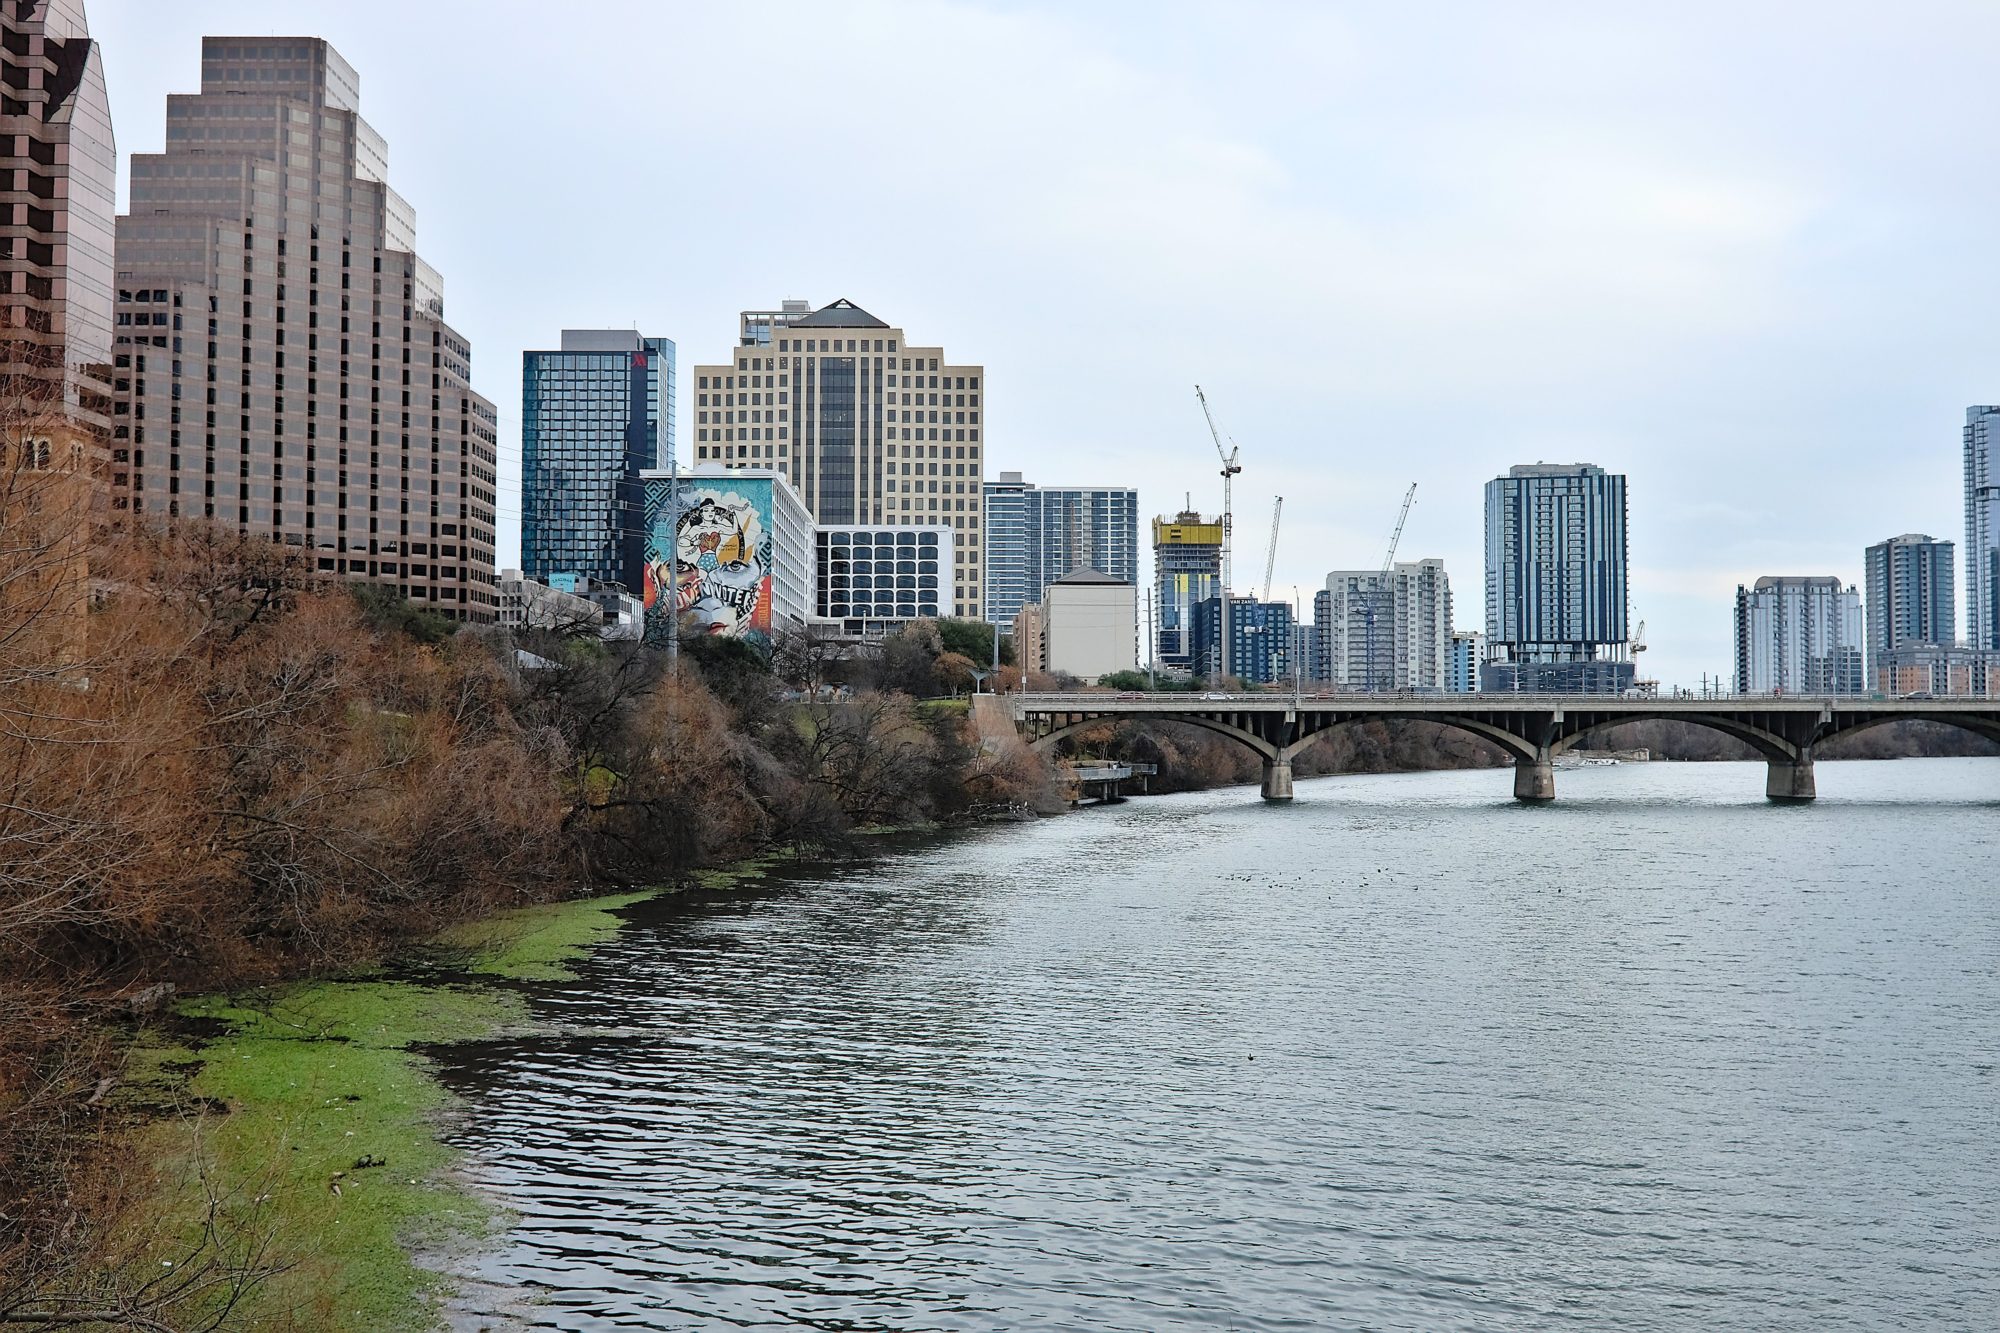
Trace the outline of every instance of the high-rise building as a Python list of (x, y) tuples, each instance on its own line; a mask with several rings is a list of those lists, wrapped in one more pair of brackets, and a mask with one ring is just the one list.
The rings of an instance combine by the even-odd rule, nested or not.
[(1973, 648), (2000, 651), (2000, 406), (1969, 406), (1963, 435), (1967, 617), (1967, 631)]
[(1332, 683), (1331, 648), (1331, 626), (1333, 615), (1333, 595), (1324, 587), (1315, 591), (1313, 602), (1313, 621), (1306, 641), (1307, 657), (1304, 669), (1309, 680), (1320, 683)]
[(816, 617), (837, 622), (842, 635), (869, 640), (885, 637), (913, 619), (942, 617), (949, 609), (956, 529), (944, 526), (919, 527), (856, 525), (817, 525)]
[(1161, 666), (1205, 674), (1216, 672), (1218, 664), (1200, 659), (1195, 639), (1195, 608), (1217, 597), (1221, 584), (1222, 527), (1219, 519), (1208, 519), (1193, 511), (1183, 511), (1173, 519), (1154, 518), (1152, 528), (1156, 586), (1153, 613), (1155, 628), (1155, 661)]
[[(1229, 665), (1224, 674), (1246, 682), (1264, 684), (1288, 682), (1293, 678), (1297, 642), (1292, 604), (1282, 601), (1264, 602), (1254, 596), (1232, 595), (1229, 608)], [(1220, 656), (1221, 604), (1219, 596), (1212, 596), (1194, 607), (1194, 654), (1198, 659), (1213, 663)], [(1213, 668), (1204, 668), (1204, 674), (1214, 674)]]
[(999, 626), (1009, 625), (1021, 606), (1038, 601), (1049, 584), (1077, 570), (1090, 569), (1136, 585), (1138, 574), (1138, 495), (1135, 489), (1114, 487), (1039, 487), (1024, 480), (1021, 472), (1002, 472), (997, 480), (984, 482), (986, 529), (986, 608), (988, 620)]
[(1480, 690), (1479, 667), (1482, 655), (1483, 632), (1473, 630), (1453, 631), (1450, 647), (1450, 668), (1446, 685), (1446, 693), (1472, 693)]
[(1863, 612), (1859, 591), (1834, 577), (1760, 577), (1752, 588), (1737, 588), (1734, 627), (1736, 691), (1745, 694), (1846, 694), (1863, 692), (1866, 679), (1863, 660)]
[(114, 226), (117, 162), (100, 52), (88, 31), (82, 0), (28, 0), (0, 5), (0, 56), (7, 74), (0, 92), (0, 142), (8, 170), (0, 183), (0, 369), (9, 411), (31, 406), (94, 433), (109, 430), (113, 317)]
[(1327, 601), (1323, 615), (1316, 598), (1316, 634), (1323, 645), (1325, 680), (1341, 688), (1360, 691), (1401, 690), (1443, 691), (1447, 686), (1451, 662), (1451, 592), (1441, 559), (1399, 563), (1390, 570), (1332, 572), (1326, 579)]
[(496, 432), (493, 405), (471, 389), (469, 343), (445, 322), (441, 277), (414, 252), (414, 210), (386, 183), (386, 142), (359, 116), (357, 74), (327, 42), (311, 37), (205, 37), (199, 93), (168, 98), (165, 151), (131, 158), (130, 213), (117, 218), (116, 404), (111, 507), (138, 515), (201, 518), (306, 549), (322, 571), (374, 582), (455, 620), (490, 621), (495, 617)]
[(1954, 544), (1922, 534), (1910, 533), (1887, 539), (1865, 549), (1864, 599), (1868, 664), (1872, 672), (1891, 652), (1907, 644), (1951, 645), (1955, 641)]
[(1626, 478), (1589, 464), (1557, 465), (1514, 465), (1506, 476), (1489, 481), (1485, 489), (1485, 595), (1488, 662), (1482, 668), (1482, 689), (1606, 693), (1631, 686), (1635, 673), (1628, 657)]
[(22, 0), (0, 5), (0, 246), (0, 535), (0, 659), (40, 672), (59, 662), (80, 670), (88, 654), (88, 611), (94, 524), (102, 493), (112, 412), (113, 244), (117, 163), (99, 50), (88, 31), (81, 0)]
[(813, 310), (801, 301), (787, 301), (779, 311), (743, 311), (732, 364), (695, 367), (695, 460), (729, 468), (760, 467), (777, 469), (800, 491), (816, 522), (831, 525), (951, 526), (955, 531), (952, 614), (982, 616), (983, 367), (951, 363), (940, 348), (910, 346), (903, 332), (846, 300)]
[(670, 466), (673, 460), (675, 351), (672, 341), (625, 330), (563, 330), (560, 350), (523, 352), (522, 560), (526, 574), (538, 579), (566, 573), (617, 583), (634, 593), (642, 591), (646, 519), (641, 471)]

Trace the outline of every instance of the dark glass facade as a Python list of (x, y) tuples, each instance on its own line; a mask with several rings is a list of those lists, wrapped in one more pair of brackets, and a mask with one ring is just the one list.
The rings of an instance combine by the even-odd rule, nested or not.
[[(1288, 681), (1293, 676), (1295, 649), (1294, 619), (1291, 604), (1240, 596), (1230, 599), (1229, 674), (1244, 682), (1266, 684)], [(1219, 597), (1211, 597), (1193, 607), (1193, 659), (1198, 663), (1214, 663), (1220, 646), (1221, 606)], [(1210, 674), (1206, 668), (1198, 667), (1202, 674)]]
[(644, 587), (645, 505), (639, 472), (671, 464), (675, 350), (672, 341), (623, 331), (565, 331), (562, 350), (524, 352), (523, 393), (522, 561), (525, 573), (539, 579), (571, 574), (619, 584), (633, 593)]

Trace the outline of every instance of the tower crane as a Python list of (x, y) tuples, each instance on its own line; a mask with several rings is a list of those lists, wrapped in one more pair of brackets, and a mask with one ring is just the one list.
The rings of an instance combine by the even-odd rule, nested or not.
[(1240, 451), (1232, 439), (1226, 452), (1223, 446), (1223, 437), (1216, 424), (1203, 392), (1197, 383), (1195, 390), (1222, 465), (1223, 497), (1219, 611), (1218, 676), (1227, 676), (1230, 663), (1230, 597), (1232, 530), (1232, 478), (1243, 470), (1238, 461)]
[(1383, 564), (1382, 570), (1385, 575), (1389, 572), (1411, 507), (1418, 484), (1412, 483), (1405, 496)]
[(1283, 497), (1278, 495), (1274, 500), (1273, 516), (1269, 544), (1267, 548), (1267, 560), (1262, 599), (1265, 603), (1270, 600), (1274, 569), (1276, 544), (1278, 539), (1280, 518), (1282, 509)]
[(1384, 596), (1393, 597), (1389, 579), (1395, 555), (1418, 486), (1413, 482), (1405, 495), (1383, 564), (1377, 588), (1372, 591), (1365, 605), (1368, 676), (1368, 689), (1372, 691), (1382, 688), (1377, 666), (1375, 629), (1378, 606)]

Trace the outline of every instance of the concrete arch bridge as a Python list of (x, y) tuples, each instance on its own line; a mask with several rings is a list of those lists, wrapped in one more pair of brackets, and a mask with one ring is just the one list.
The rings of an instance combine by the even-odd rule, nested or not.
[(1618, 696), (1486, 694), (1447, 695), (1107, 694), (1020, 694), (1004, 696), (1022, 737), (1039, 751), (1090, 725), (1127, 719), (1174, 720), (1231, 738), (1259, 754), (1263, 765), (1262, 795), (1269, 801), (1292, 799), (1292, 758), (1316, 737), (1342, 725), (1372, 719), (1422, 720), (1473, 734), (1505, 751), (1514, 759), (1516, 799), (1533, 803), (1555, 799), (1553, 759), (1598, 729), (1629, 722), (1667, 719), (1706, 727), (1747, 743), (1768, 761), (1766, 795), (1774, 801), (1808, 801), (1815, 797), (1814, 747), (1831, 738), (1902, 720), (1940, 721), (2000, 742), (2000, 701), (1980, 699), (1881, 699), (1738, 696), (1723, 698), (1629, 698)]

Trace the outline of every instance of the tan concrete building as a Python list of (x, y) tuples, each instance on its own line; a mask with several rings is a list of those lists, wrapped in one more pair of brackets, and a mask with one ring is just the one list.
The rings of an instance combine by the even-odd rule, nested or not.
[(693, 457), (696, 464), (778, 469), (798, 489), (819, 524), (947, 526), (955, 530), (952, 615), (978, 618), (983, 606), (984, 371), (982, 366), (951, 363), (940, 347), (910, 346), (905, 333), (843, 299), (816, 310), (803, 301), (787, 301), (779, 311), (744, 311), (732, 364), (698, 365), (693, 369)]
[(358, 115), (358, 77), (328, 42), (304, 37), (208, 37), (202, 43), (201, 92), (168, 99), (165, 152), (132, 156), (129, 214), (117, 218), (114, 417), (110, 478), (113, 513), (206, 518), (311, 551), (320, 570), (380, 584), (453, 619), (490, 622), (496, 615), (494, 548), (497, 443), (493, 405), (469, 387), (469, 344), (445, 322), (441, 278), (414, 251), (414, 212), (386, 182), (386, 142)]
[(1015, 664), (1023, 673), (1047, 671), (1043, 630), (1043, 613), (1040, 603), (1028, 603), (1013, 618), (1011, 630)]
[(1108, 673), (1136, 669), (1136, 586), (1092, 569), (1082, 569), (1054, 581), (1045, 590), (1042, 607), (1043, 654), (1047, 671), (1066, 673), (1091, 682)]

